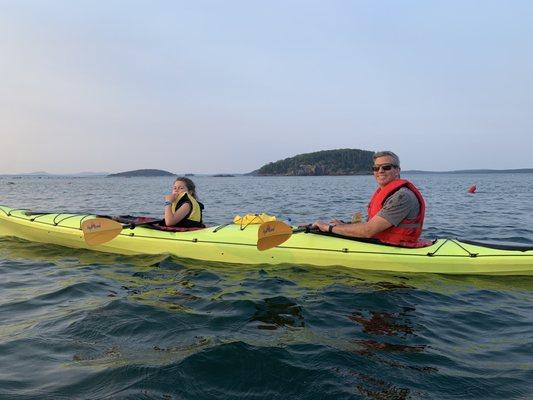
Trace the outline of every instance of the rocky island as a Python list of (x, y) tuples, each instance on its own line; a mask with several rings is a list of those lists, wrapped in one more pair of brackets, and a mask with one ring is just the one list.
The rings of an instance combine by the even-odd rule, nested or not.
[(107, 175), (106, 177), (158, 177), (171, 176), (175, 176), (175, 174), (167, 171), (155, 169), (138, 169), (140, 170), (135, 170), (117, 173)]
[(250, 175), (263, 176), (309, 176), (332, 175), (363, 175), (371, 173), (373, 151), (354, 149), (335, 149), (302, 154), (274, 162), (269, 163), (250, 173)]

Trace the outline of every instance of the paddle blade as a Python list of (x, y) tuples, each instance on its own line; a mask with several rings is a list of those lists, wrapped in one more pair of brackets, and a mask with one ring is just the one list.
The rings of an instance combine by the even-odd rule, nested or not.
[(262, 251), (272, 248), (281, 244), (290, 238), (293, 232), (291, 227), (284, 223), (280, 221), (271, 221), (260, 224), (258, 232), (257, 250)]
[(115, 238), (123, 230), (123, 226), (119, 223), (110, 219), (100, 218), (94, 218), (83, 222), (81, 226), (83, 233), (85, 242), (89, 245), (93, 246), (108, 242)]

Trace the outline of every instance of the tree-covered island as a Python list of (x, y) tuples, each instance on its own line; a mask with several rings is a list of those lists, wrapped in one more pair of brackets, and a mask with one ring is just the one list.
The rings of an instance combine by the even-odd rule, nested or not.
[(250, 175), (265, 176), (308, 176), (331, 175), (362, 175), (371, 173), (373, 151), (354, 149), (335, 149), (302, 154), (274, 162), (271, 162), (250, 173)]
[(140, 170), (135, 170), (117, 173), (107, 175), (106, 177), (157, 177), (172, 176), (176, 175), (167, 171), (155, 169), (138, 169)]

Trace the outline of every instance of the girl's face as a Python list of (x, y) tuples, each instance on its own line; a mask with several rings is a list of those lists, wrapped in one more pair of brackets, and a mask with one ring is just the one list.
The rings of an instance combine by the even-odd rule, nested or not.
[(172, 193), (176, 195), (180, 195), (181, 193), (186, 192), (188, 193), (188, 190), (186, 185), (185, 182), (181, 181), (175, 181), (173, 185)]

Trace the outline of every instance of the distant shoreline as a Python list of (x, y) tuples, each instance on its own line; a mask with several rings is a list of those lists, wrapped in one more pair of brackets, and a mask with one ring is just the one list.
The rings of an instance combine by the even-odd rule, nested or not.
[(463, 170), (441, 171), (434, 171), (412, 170), (406, 170), (401, 173), (408, 174), (468, 174), (490, 174), (513, 173), (533, 173), (533, 168), (524, 168), (522, 169), (505, 169), (501, 170), (493, 169), (471, 169)]
[[(473, 169), (463, 170), (441, 171), (409, 170), (402, 170), (402, 174), (414, 175), (417, 174), (492, 174), (515, 173), (533, 173), (533, 168), (524, 168), (522, 169)], [(6, 174), (0, 174), (0, 177), (7, 177), (14, 178), (29, 177), (52, 178), (58, 177), (67, 178), (92, 178), (105, 177), (109, 175), (108, 173), (90, 173), (68, 174), (54, 174), (43, 172), (38, 173)], [(287, 176), (285, 175), (263, 175), (259, 176), (246, 173), (241, 173), (225, 174), (216, 173), (212, 174), (187, 174), (187, 176), (202, 177), (238, 176), (264, 177), (265, 176)], [(343, 176), (341, 175), (318, 175), (321, 176)], [(353, 176), (351, 175), (343, 175), (346, 176)], [(156, 177), (163, 177), (161, 176), (153, 176)]]

